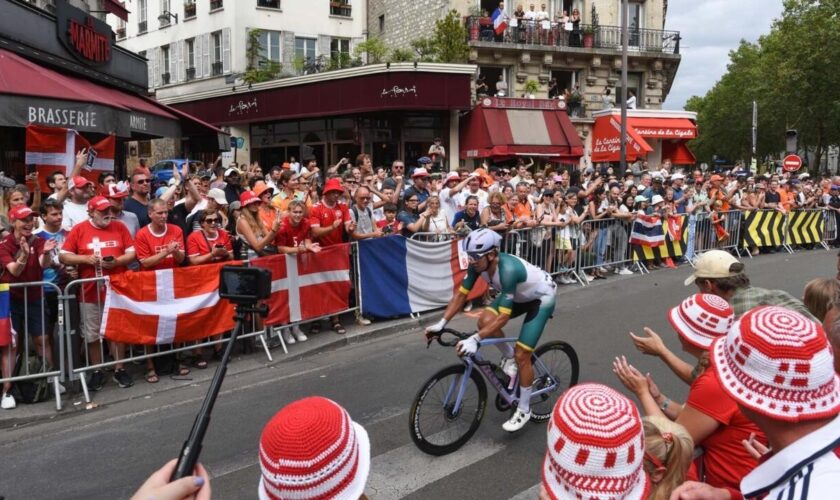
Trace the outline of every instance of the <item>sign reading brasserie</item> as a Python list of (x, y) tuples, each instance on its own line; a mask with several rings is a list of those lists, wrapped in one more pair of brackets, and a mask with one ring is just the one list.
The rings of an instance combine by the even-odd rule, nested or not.
[(57, 33), (60, 41), (74, 56), (90, 65), (99, 65), (107, 63), (111, 60), (112, 52), (111, 46), (112, 40), (111, 28), (108, 24), (91, 16), (87, 13), (70, 5), (67, 1), (59, 0), (56, 4), (56, 13), (58, 26)]

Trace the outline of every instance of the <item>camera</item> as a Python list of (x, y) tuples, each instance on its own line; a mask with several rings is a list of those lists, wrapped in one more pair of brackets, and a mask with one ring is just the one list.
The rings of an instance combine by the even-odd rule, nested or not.
[(389, 225), (387, 225), (382, 228), (383, 235), (384, 234), (390, 234), (393, 232), (393, 228)]
[(220, 298), (226, 299), (235, 304), (253, 304), (261, 300), (267, 299), (271, 294), (271, 274), (268, 269), (252, 267), (234, 266), (224, 266), (220, 271), (220, 281), (219, 294)]

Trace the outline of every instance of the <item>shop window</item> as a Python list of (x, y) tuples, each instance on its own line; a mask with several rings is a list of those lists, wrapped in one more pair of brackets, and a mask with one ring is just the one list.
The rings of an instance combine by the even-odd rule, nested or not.
[(150, 158), (152, 155), (152, 144), (150, 140), (144, 141), (137, 141), (138, 153), (139, 158)]

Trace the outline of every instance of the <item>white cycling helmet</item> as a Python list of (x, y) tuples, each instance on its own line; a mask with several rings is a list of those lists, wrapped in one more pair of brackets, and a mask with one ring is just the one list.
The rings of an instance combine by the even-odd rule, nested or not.
[(463, 241), (463, 248), (469, 256), (476, 259), (485, 255), (495, 249), (499, 249), (502, 240), (501, 236), (496, 232), (486, 228), (481, 228), (469, 233)]

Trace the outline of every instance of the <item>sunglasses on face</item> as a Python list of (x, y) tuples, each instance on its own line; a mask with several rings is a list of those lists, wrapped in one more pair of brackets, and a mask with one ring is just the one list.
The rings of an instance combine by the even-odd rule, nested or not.
[(145, 184), (150, 182), (149, 179), (139, 179), (135, 181), (138, 184)]
[(213, 225), (217, 224), (219, 221), (219, 219), (217, 218), (206, 218), (204, 222), (208, 224)]
[(417, 202), (420, 200), (416, 199), (411, 199), (407, 200), (407, 202)]
[(363, 201), (370, 201), (371, 199), (371, 197), (369, 196), (365, 197), (360, 197), (359, 199)]

